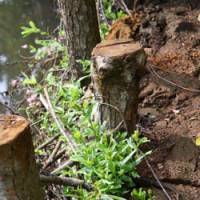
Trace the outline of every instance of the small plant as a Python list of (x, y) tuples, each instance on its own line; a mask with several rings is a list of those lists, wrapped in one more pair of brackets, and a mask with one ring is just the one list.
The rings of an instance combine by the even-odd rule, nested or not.
[(140, 188), (138, 189), (133, 189), (132, 193), (131, 194), (132, 197), (136, 200), (153, 200), (153, 198), (152, 191), (150, 190), (145, 191), (144, 189)]
[(108, 19), (108, 20), (113, 21), (118, 19), (126, 15), (125, 14), (124, 12), (120, 10), (116, 12), (113, 12), (112, 8), (113, 4), (113, 1), (111, 0), (103, 0), (103, 4), (105, 12), (105, 14)]
[(23, 30), (21, 33), (23, 37), (27, 37), (33, 34), (38, 34), (39, 33), (43, 35), (44, 35), (48, 34), (46, 32), (42, 32), (35, 24), (33, 21), (30, 21), (29, 23), (29, 27), (26, 27), (24, 26), (20, 28)]
[[(58, 36), (57, 38), (50, 36), (50, 34), (46, 32), (43, 31), (37, 27), (33, 21), (29, 21), (29, 26), (25, 27), (26, 26), (21, 27), (22, 31), (21, 33), (23, 37), (27, 37), (33, 35), (33, 34), (37, 34), (37, 36), (35, 40), (35, 45), (29, 45), (30, 51), (30, 53), (34, 54), (34, 59), (38, 61), (43, 60), (41, 59), (46, 59), (51, 57), (52, 59), (57, 57), (61, 54), (62, 54), (62, 58), (60, 62), (61, 62), (63, 58), (65, 61), (68, 60), (67, 55), (66, 48), (64, 44), (62, 42), (63, 33), (61, 30), (58, 34)], [(43, 39), (38, 39), (38, 38), (42, 38)], [(45, 35), (45, 40), (44, 38)]]
[(24, 77), (23, 84), (24, 86), (28, 86), (32, 85), (32, 86), (37, 84), (37, 80), (36, 79), (33, 75), (30, 77), (28, 76), (24, 73), (22, 73)]
[(95, 191), (87, 194), (95, 199), (101, 199), (106, 196), (110, 199), (120, 199), (124, 196), (128, 194), (131, 189), (135, 187), (134, 179), (139, 177), (136, 168), (138, 165), (147, 154), (143, 155), (138, 151), (141, 145), (147, 142), (147, 138), (140, 138), (138, 132), (135, 132), (132, 136), (128, 137), (126, 133), (116, 133), (113, 135), (108, 136), (108, 132), (102, 132), (100, 127), (96, 127), (93, 133), (96, 139), (87, 143), (85, 139), (81, 139), (82, 142), (80, 143), (78, 152), (74, 155), (73, 155), (71, 159), (79, 163), (80, 163), (80, 169), (73, 175), (77, 175), (82, 177), (90, 183), (95, 186)]
[[(111, 0), (104, 0), (102, 1), (103, 3), (103, 7), (106, 19), (107, 19), (106, 21), (111, 24), (114, 21), (122, 17), (126, 16), (124, 12), (120, 10), (116, 12), (113, 12), (112, 7), (113, 1)], [(107, 22), (102, 22), (100, 25), (100, 35), (103, 40), (108, 33), (109, 31), (109, 24), (105, 23)]]
[(91, 61), (89, 60), (77, 60), (77, 62), (79, 62), (82, 66), (84, 72), (88, 74), (90, 73), (90, 71)]

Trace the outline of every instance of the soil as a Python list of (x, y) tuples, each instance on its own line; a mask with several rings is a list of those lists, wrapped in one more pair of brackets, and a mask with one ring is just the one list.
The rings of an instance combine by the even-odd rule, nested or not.
[[(148, 72), (142, 79), (140, 85), (140, 104), (138, 114), (138, 127), (146, 137), (148, 137), (151, 141), (147, 148), (154, 150), (149, 158), (153, 168), (160, 179), (172, 179), (198, 181), (200, 178), (200, 163), (199, 148), (195, 144), (195, 139), (200, 136), (200, 52), (200, 21), (198, 20), (200, 13), (200, 1), (183, 1), (174, 0), (172, 1), (157, 1), (149, 2), (143, 1), (143, 5), (138, 4), (137, 13), (133, 13), (133, 17), (126, 17), (114, 23), (106, 39), (132, 39), (135, 41), (139, 41), (149, 55), (147, 65)], [(200, 187), (195, 187), (188, 185), (180, 184), (170, 184), (174, 191), (168, 191), (172, 199), (189, 200), (200, 200)], [(142, 176), (152, 178), (152, 174), (144, 162), (139, 169)], [(157, 189), (153, 189), (156, 199), (166, 199), (161, 190)]]

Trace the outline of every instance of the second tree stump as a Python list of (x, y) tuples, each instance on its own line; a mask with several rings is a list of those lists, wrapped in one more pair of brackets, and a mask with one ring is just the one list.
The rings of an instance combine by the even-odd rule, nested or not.
[(99, 104), (97, 111), (95, 113), (95, 119), (99, 121), (101, 124), (105, 124), (107, 128), (111, 130), (115, 129), (121, 125), (121, 129), (124, 129), (131, 133), (134, 131), (136, 123), (136, 119), (138, 104), (139, 82), (140, 78), (145, 71), (146, 55), (144, 50), (138, 43), (134, 43), (129, 40), (117, 40), (115, 41), (105, 41), (101, 43), (95, 47), (92, 53), (93, 65), (92, 64), (91, 74), (93, 83), (94, 93), (96, 100)]

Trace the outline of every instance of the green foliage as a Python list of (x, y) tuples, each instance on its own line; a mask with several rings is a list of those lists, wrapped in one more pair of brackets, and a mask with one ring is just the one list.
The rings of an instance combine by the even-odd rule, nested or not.
[(89, 60), (77, 60), (77, 62), (79, 62), (82, 66), (84, 72), (88, 74), (90, 73), (90, 71), (91, 61)]
[(120, 10), (121, 11), (115, 12), (113, 12), (112, 9), (112, 2), (114, 1), (110, 0), (103, 0), (103, 4), (105, 12), (105, 14), (109, 21), (110, 20), (116, 20), (124, 16), (125, 16), (124, 12)]
[(104, 39), (106, 35), (107, 35), (109, 31), (109, 27), (108, 24), (105, 23), (101, 23), (100, 26), (100, 35), (102, 39)]
[(141, 188), (137, 189), (133, 189), (133, 192), (132, 190), (131, 196), (136, 200), (153, 200), (152, 190), (151, 192), (151, 190), (146, 191)]
[(134, 178), (140, 177), (136, 170), (137, 165), (142, 161), (142, 158), (146, 155), (142, 155), (139, 151), (139, 146), (147, 142), (146, 138), (140, 138), (138, 132), (135, 132), (132, 136), (128, 137), (126, 133), (115, 133), (115, 135), (108, 135), (107, 131), (102, 132), (99, 127), (93, 133), (96, 139), (89, 142), (82, 138), (80, 145), (76, 154), (72, 156), (72, 160), (76, 161), (80, 163), (80, 169), (74, 175), (78, 174), (80, 176), (84, 177), (84, 179), (96, 186), (95, 187), (96, 191), (89, 194), (94, 197), (94, 199), (102, 198), (102, 196), (110, 196), (110, 200), (112, 194), (113, 198), (111, 199), (118, 199), (128, 193), (135, 186), (134, 182)]
[[(23, 30), (21, 33), (23, 37), (33, 36), (31, 35), (36, 34), (37, 34), (37, 38), (36, 36), (34, 47), (33, 45), (29, 45), (30, 51), (30, 53), (34, 54), (34, 59), (38, 61), (43, 60), (41, 59), (46, 59), (50, 57), (56, 58), (57, 57), (61, 54), (62, 59), (60, 59), (60, 63), (67, 67), (66, 64), (68, 65), (68, 61), (67, 50), (64, 44), (64, 43), (61, 42), (61, 38), (63, 37), (63, 33), (64, 32), (60, 31), (57, 38), (52, 37), (49, 33), (43, 31), (37, 27), (34, 23), (35, 22), (30, 21), (28, 27), (23, 26), (23, 27), (20, 28)], [(38, 37), (41, 38), (43, 39), (38, 39)], [(45, 40), (44, 38), (45, 35)]]
[[(92, 114), (94, 109), (97, 105), (93, 98), (84, 98), (84, 90), (81, 86), (80, 81), (66, 80), (62, 79), (63, 74), (68, 66), (68, 57), (64, 46), (59, 39), (53, 39), (35, 40), (37, 46), (30, 49), (34, 56), (36, 61), (47, 59), (51, 55), (56, 55), (61, 52), (58, 63), (53, 65), (49, 68), (48, 72), (43, 78), (42, 83), (36, 81), (33, 77), (29, 78), (25, 75), (24, 86), (28, 86), (29, 91), (31, 88), (38, 96), (43, 93), (43, 87), (46, 86), (54, 109), (57, 115), (65, 127), (69, 129), (78, 147), (75, 153), (69, 151), (70, 159), (79, 163), (79, 165), (62, 171), (61, 174), (76, 177), (83, 179), (94, 186), (94, 191), (87, 191), (82, 188), (76, 188), (66, 187), (64, 190), (66, 197), (72, 197), (83, 200), (95, 200), (99, 199), (106, 200), (125, 200), (125, 196), (130, 194), (137, 200), (151, 200), (150, 193), (142, 190), (131, 190), (135, 187), (134, 178), (140, 177), (136, 169), (146, 155), (150, 152), (141, 155), (140, 146), (149, 141), (145, 138), (140, 136), (140, 134), (136, 131), (130, 136), (125, 132), (112, 133), (108, 131), (101, 125), (92, 120)], [(33, 122), (37, 122), (41, 131), (53, 135), (59, 133), (59, 129), (47, 111), (42, 108), (37, 108), (28, 107), (26, 111), (29, 117)], [(27, 36), (33, 33), (43, 35), (41, 30), (31, 23), (29, 31), (24, 28), (25, 34)], [(88, 73), (91, 62), (87, 60), (78, 60), (77, 62), (81, 63), (85, 71)], [(61, 138), (65, 142), (65, 138)], [(42, 152), (37, 153), (42, 154)]]
[[(115, 12), (113, 12), (112, 9), (112, 2), (114, 1), (110, 0), (103, 0), (103, 5), (105, 16), (108, 22), (112, 22), (111, 23), (116, 20), (122, 17), (126, 16), (124, 12), (120, 10), (121, 11)], [(100, 34), (102, 39), (106, 38), (105, 37), (108, 33), (109, 29), (109, 25), (105, 22), (104, 22), (100, 24)]]
[(32, 85), (32, 86), (37, 84), (37, 81), (35, 77), (33, 76), (29, 77), (24, 73), (23, 72), (24, 77), (23, 84), (24, 86), (28, 86)]
[(35, 24), (33, 21), (30, 21), (29, 23), (29, 27), (24, 27), (24, 26), (20, 28), (23, 30), (21, 33), (23, 37), (27, 37), (33, 34), (38, 34), (39, 33), (43, 35), (44, 35), (48, 34), (46, 32), (42, 32)]

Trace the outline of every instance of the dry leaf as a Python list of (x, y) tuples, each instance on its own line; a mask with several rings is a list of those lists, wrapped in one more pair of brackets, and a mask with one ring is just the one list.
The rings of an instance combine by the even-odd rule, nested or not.
[(196, 146), (200, 146), (200, 136), (198, 137), (197, 137), (195, 142), (196, 144)]

